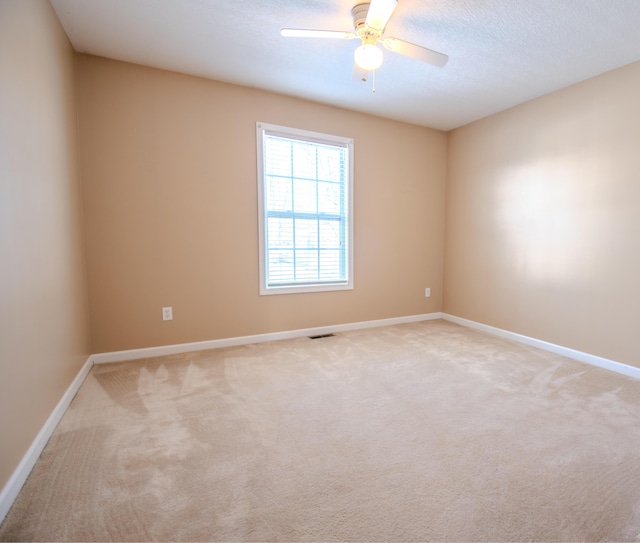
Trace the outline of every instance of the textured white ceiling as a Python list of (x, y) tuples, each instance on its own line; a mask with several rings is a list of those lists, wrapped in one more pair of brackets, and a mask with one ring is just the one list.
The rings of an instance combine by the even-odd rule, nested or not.
[(371, 93), (371, 83), (352, 81), (353, 54), (357, 41), (282, 38), (279, 32), (282, 27), (352, 30), (351, 9), (358, 0), (50, 0), (72, 44), (77, 51), (263, 89), (444, 130), (451, 129), (620, 66), (640, 60), (640, 0), (401, 0), (384, 33), (448, 54), (451, 60), (444, 68), (436, 68), (385, 50), (385, 60), (376, 77), (376, 94)]

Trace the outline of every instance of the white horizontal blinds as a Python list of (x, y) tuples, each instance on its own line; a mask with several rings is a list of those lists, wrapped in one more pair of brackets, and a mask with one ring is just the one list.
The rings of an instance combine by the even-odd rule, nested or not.
[(346, 145), (295, 139), (266, 132), (264, 136), (264, 198), (266, 241), (266, 286), (308, 285), (346, 283), (348, 279), (347, 246), (348, 234), (348, 149)]

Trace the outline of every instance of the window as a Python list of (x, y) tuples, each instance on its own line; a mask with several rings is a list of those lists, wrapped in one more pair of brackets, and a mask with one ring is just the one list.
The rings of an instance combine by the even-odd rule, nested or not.
[(346, 138), (261, 123), (257, 123), (260, 265), (260, 294), (271, 294), (353, 289), (352, 228), (353, 190), (353, 140)]

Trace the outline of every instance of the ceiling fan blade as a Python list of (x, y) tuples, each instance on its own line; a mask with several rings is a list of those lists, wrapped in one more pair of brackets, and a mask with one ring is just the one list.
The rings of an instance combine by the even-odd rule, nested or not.
[(320, 30), (292, 29), (284, 28), (280, 30), (283, 37), (315, 38), (344, 39), (353, 39), (357, 37), (355, 33), (351, 32)]
[(397, 6), (397, 0), (371, 0), (365, 21), (365, 25), (378, 31), (382, 32), (386, 26), (393, 12)]
[(396, 38), (389, 37), (381, 40), (385, 48), (389, 50), (415, 59), (438, 67), (444, 67), (450, 58), (446, 55)]
[(354, 66), (352, 74), (352, 80), (355, 81), (366, 82), (368, 78), (369, 72), (361, 68), (356, 64), (354, 62)]

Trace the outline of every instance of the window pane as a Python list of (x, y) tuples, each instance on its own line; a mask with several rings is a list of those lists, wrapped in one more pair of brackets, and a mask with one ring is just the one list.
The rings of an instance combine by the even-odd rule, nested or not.
[(322, 180), (338, 182), (341, 178), (342, 174), (343, 161), (342, 159), (344, 151), (343, 149), (323, 146), (319, 146), (317, 150), (318, 179)]
[(294, 182), (294, 207), (296, 212), (301, 213), (317, 213), (317, 196), (316, 187), (317, 183), (314, 181), (295, 179)]
[(268, 254), (269, 278), (268, 277), (269, 283), (281, 283), (292, 282), (294, 279), (294, 250), (270, 250)]
[(341, 206), (341, 189), (340, 185), (336, 183), (318, 182), (318, 212), (322, 213), (339, 214)]
[(297, 178), (316, 179), (316, 145), (308, 143), (297, 143), (292, 143), (293, 149), (293, 176)]
[(338, 249), (334, 250), (324, 250), (320, 252), (320, 279), (325, 281), (332, 280), (337, 280), (344, 279), (341, 269), (340, 251)]
[(272, 137), (266, 137), (264, 141), (265, 149), (265, 175), (278, 175), (287, 177), (291, 177), (292, 173), (291, 168), (291, 148), (292, 144), (290, 141)]
[(268, 210), (279, 211), (292, 211), (292, 184), (290, 178), (286, 178), (270, 176), (266, 178), (266, 205)]
[(319, 220), (320, 232), (320, 248), (327, 249), (338, 249), (341, 247), (340, 232), (340, 221), (334, 220)]
[(318, 248), (318, 220), (296, 219), (295, 222), (295, 246), (297, 249)]
[(277, 248), (294, 248), (293, 237), (293, 219), (271, 218), (271, 216), (268, 220), (267, 228), (268, 232), (268, 249)]
[(296, 250), (296, 279), (303, 281), (311, 281), (318, 280), (318, 250)]

